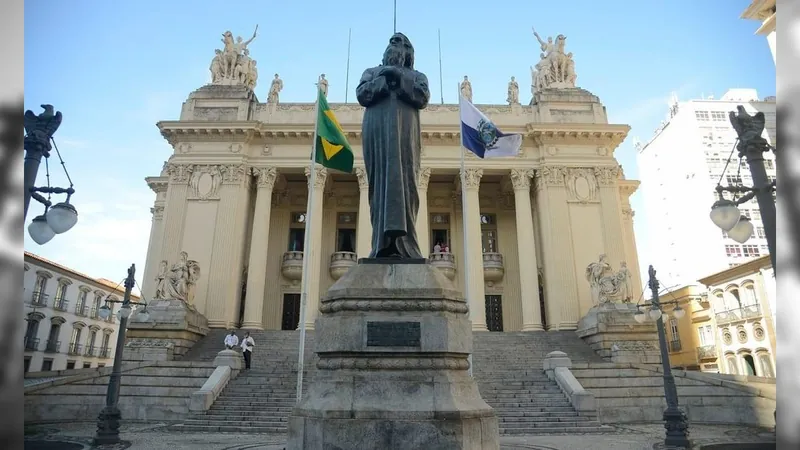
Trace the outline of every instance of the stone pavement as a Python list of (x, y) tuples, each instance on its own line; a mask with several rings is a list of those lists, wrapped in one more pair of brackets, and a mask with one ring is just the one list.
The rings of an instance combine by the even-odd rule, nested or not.
[[(121, 438), (128, 442), (113, 449), (182, 450), (206, 449), (211, 450), (281, 450), (286, 438), (280, 435), (223, 433), (181, 433), (168, 431), (165, 423), (137, 424), (123, 424)], [(613, 426), (613, 431), (602, 434), (588, 434), (521, 436), (506, 436), (501, 438), (501, 450), (608, 450), (638, 450), (663, 448), (664, 430), (662, 424), (642, 424)], [(32, 426), (26, 427), (26, 450), (73, 449), (89, 449), (95, 429), (95, 423), (70, 423)], [(692, 425), (690, 429), (693, 442), (697, 444), (748, 442), (774, 442), (774, 433), (762, 429), (734, 426)]]

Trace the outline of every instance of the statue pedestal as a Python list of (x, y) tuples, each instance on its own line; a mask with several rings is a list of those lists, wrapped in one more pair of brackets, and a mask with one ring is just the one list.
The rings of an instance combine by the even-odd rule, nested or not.
[(288, 450), (346, 449), (377, 450), (410, 449), (499, 449), (499, 430), (496, 415), (481, 397), (475, 380), (468, 375), (468, 357), (472, 350), (471, 324), (467, 317), (468, 305), (439, 270), (423, 261), (404, 264), (376, 264), (372, 261), (365, 261), (354, 267), (335, 283), (322, 300), (315, 330), (315, 352), (319, 355), (318, 369), (300, 403), (294, 409), (289, 419)]
[(616, 363), (632, 363), (657, 364), (661, 363), (657, 330), (655, 322), (646, 322), (642, 324), (636, 322), (633, 316), (637, 311), (636, 305), (629, 303), (606, 303), (591, 308), (578, 324), (577, 334), (599, 355)]
[(136, 321), (136, 313), (132, 315), (128, 326), (125, 355), (125, 360), (139, 361), (148, 360), (170, 361), (185, 354), (197, 341), (207, 334), (209, 330), (207, 319), (195, 309), (180, 300), (174, 299), (167, 300), (153, 300), (147, 306), (147, 310), (150, 315), (150, 321), (142, 323)]

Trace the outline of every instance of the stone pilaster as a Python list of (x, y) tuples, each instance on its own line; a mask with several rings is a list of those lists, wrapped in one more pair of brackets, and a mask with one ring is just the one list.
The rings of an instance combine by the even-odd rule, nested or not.
[(421, 168), (417, 182), (418, 192), (420, 201), (417, 219), (415, 224), (420, 248), (424, 257), (428, 257), (431, 252), (429, 223), (428, 202), (428, 188), (431, 172), (431, 168)]
[(263, 310), (265, 294), (268, 249), (272, 194), (276, 179), (277, 171), (274, 167), (265, 167), (257, 168), (253, 167), (251, 172), (256, 178), (257, 185), (256, 200), (250, 246), (245, 306), (244, 318), (242, 328), (263, 330)]
[(169, 179), (164, 212), (164, 227), (160, 255), (155, 259), (168, 261), (170, 265), (176, 262), (181, 249), (183, 237), (187, 194), (188, 196), (188, 183), (194, 166), (190, 164), (181, 164), (169, 163), (166, 169)]
[(557, 330), (576, 330), (579, 318), (579, 308), (576, 276), (574, 266), (574, 251), (572, 245), (569, 211), (566, 206), (567, 194), (565, 187), (565, 168), (558, 166), (544, 166), (537, 171), (536, 182), (536, 191), (541, 233), (547, 239), (543, 239), (542, 246), (544, 262), (544, 279), (545, 291), (549, 293), (546, 299), (546, 310), (548, 327)]
[(537, 255), (533, 224), (530, 194), (531, 179), (533, 175), (533, 169), (512, 169), (509, 174), (514, 188), (517, 238), (519, 261), (520, 287), (522, 311), (522, 331), (538, 331), (543, 330), (541, 316), (540, 301), (537, 276), (538, 272)]
[(245, 220), (247, 210), (250, 176), (246, 166), (241, 164), (224, 165), (222, 171), (223, 176), (212, 250), (211, 266), (207, 271), (209, 276), (206, 314), (210, 328), (228, 328), (234, 324), (238, 315), (238, 300), (241, 294), (242, 262), (244, 242)]
[[(313, 330), (316, 319), (319, 313), (320, 290), (321, 262), (322, 218), (324, 198), (324, 188), (328, 174), (325, 168), (316, 168), (314, 185), (311, 185), (310, 169), (306, 168), (305, 173), (309, 180), (309, 194), (314, 190), (313, 203), (309, 212), (311, 220), (306, 226), (310, 226), (309, 235), (311, 245), (304, 244), (304, 258), (309, 258), (307, 266), (308, 272), (302, 273), (302, 283), (307, 286), (306, 310), (304, 319), (307, 330)], [(307, 285), (306, 277), (309, 277)]]
[(605, 252), (609, 260), (615, 266), (626, 260), (625, 243), (622, 224), (618, 182), (621, 173), (618, 166), (607, 166), (594, 168), (596, 178), (599, 185), (599, 195), (601, 204), (602, 212), (604, 243)]
[(153, 281), (156, 276), (160, 260), (163, 242), (165, 199), (168, 186), (168, 180), (163, 178), (153, 177), (146, 180), (148, 185), (156, 195), (155, 205), (151, 208), (152, 220), (150, 236), (146, 257), (143, 280), (143, 291), (144, 298), (153, 298), (156, 286)]
[(639, 181), (633, 181), (625, 180), (620, 186), (620, 198), (622, 205), (622, 219), (625, 248), (626, 261), (631, 275), (633, 292), (637, 295), (643, 291), (643, 287), (642, 282), (633, 222), (635, 214), (630, 204), (629, 199), (639, 185)]
[(484, 287), (482, 249), (480, 216), (479, 193), (480, 181), (483, 173), (482, 169), (470, 168), (465, 170), (462, 178), (463, 182), (462, 187), (465, 191), (466, 202), (462, 208), (462, 212), (466, 227), (466, 250), (465, 259), (467, 263), (465, 284), (467, 285), (468, 301), (470, 312), (469, 316), (474, 331), (487, 331), (485, 313), (485, 291)]
[(359, 207), (357, 219), (356, 244), (357, 258), (367, 258), (371, 251), (371, 245), (372, 230), (369, 201), (368, 180), (365, 167), (356, 167), (355, 171), (358, 178), (360, 200), (359, 201)]

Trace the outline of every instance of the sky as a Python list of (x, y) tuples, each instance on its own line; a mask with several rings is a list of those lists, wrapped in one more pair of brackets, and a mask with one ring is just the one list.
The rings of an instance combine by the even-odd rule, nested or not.
[[(363, 69), (378, 64), (393, 29), (393, 1), (342, 0), (335, 2), (308, 0), (302, 2), (240, 1), (226, 3), (204, 0), (137, 0), (25, 1), (25, 108), (40, 114), (40, 104), (53, 104), (65, 117), (54, 138), (77, 191), (72, 200), (80, 215), (76, 227), (41, 247), (25, 236), (25, 249), (96, 278), (122, 280), (130, 263), (135, 263), (141, 284), (151, 224), (150, 209), (155, 198), (143, 179), (158, 174), (173, 150), (159, 134), (156, 121), (178, 119), (182, 103), (192, 91), (210, 82), (209, 64), (225, 30), (248, 40), (258, 24), (258, 37), (249, 46), (251, 57), (258, 61), (260, 80), (255, 92), (263, 103), (273, 74), (279, 73), (284, 82), (281, 102), (314, 102), (316, 77), (323, 72), (330, 81), (329, 102), (355, 102), (354, 88)], [(538, 62), (540, 50), (531, 30), (532, 26), (543, 37), (565, 34), (567, 51), (574, 53), (578, 86), (596, 94), (607, 108), (610, 123), (628, 124), (633, 128), (615, 154), (629, 179), (638, 179), (633, 137), (647, 141), (667, 112), (667, 103), (672, 91), (682, 100), (722, 94), (731, 87), (756, 88), (761, 97), (775, 94), (775, 68), (765, 37), (754, 35), (759, 23), (738, 18), (751, 0), (708, 0), (634, 1), (628, 0), (535, 2), (528, 0), (482, 2), (397, 0), (397, 29), (409, 37), (415, 48), (416, 68), (429, 75), (432, 102), (457, 103), (457, 82), (466, 74), (472, 82), (475, 103), (505, 104), (507, 80), (514, 75), (521, 83), (521, 102), (529, 102), (530, 66)], [(632, 201), (641, 268), (648, 266), (646, 221), (640, 193)], [(68, 184), (56, 155), (50, 158), (51, 185), (64, 187)], [(439, 83), (438, 30), (441, 34), (442, 90)], [(28, 221), (43, 211), (41, 204), (31, 203)], [(47, 185), (43, 163), (36, 185)], [(348, 32), (352, 33), (348, 79)]]

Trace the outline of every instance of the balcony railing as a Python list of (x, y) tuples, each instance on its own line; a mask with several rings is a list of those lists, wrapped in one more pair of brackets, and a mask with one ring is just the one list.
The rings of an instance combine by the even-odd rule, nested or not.
[(670, 351), (673, 352), (680, 352), (682, 349), (681, 341), (679, 340), (671, 340), (669, 343)]
[(502, 280), (504, 275), (504, 266), (502, 253), (483, 253), (483, 258), (484, 280), (490, 283), (498, 282)]
[(60, 350), (60, 341), (56, 340), (51, 340), (47, 339), (46, 346), (44, 351), (50, 353), (58, 353)]
[(103, 347), (99, 349), (99, 357), (102, 358), (110, 358), (110, 348), (108, 347)]
[(77, 315), (86, 317), (89, 313), (89, 309), (90, 310), (89, 306), (84, 304), (85, 305), (77, 304), (75, 310), (75, 314)]
[(84, 356), (89, 357), (94, 357), (98, 354), (97, 353), (98, 348), (97, 348), (93, 346), (87, 346), (83, 354)]
[(282, 259), (281, 272), (284, 277), (293, 282), (299, 282), (302, 278), (302, 271), (304, 254), (300, 251), (289, 251), (284, 253)]
[(705, 345), (697, 347), (697, 352), (698, 360), (704, 360), (717, 359), (716, 345)]
[(449, 252), (430, 253), (428, 259), (431, 265), (438, 268), (445, 276), (451, 280), (454, 279), (456, 271), (455, 260), (454, 253)]
[(39, 339), (26, 336), (25, 337), (24, 346), (25, 351), (37, 351), (39, 347)]
[(721, 312), (715, 315), (717, 324), (721, 324), (728, 323), (740, 320), (757, 318), (761, 317), (761, 310), (760, 305), (756, 304), (742, 307), (737, 309)]
[(47, 306), (47, 300), (49, 296), (46, 294), (42, 292), (33, 292), (32, 294), (31, 301), (31, 305), (36, 306), (43, 306), (41, 307)]
[(69, 301), (66, 299), (62, 297), (63, 298), (56, 298), (54, 301), (53, 308), (60, 311), (67, 311), (69, 305)]
[(338, 251), (332, 254), (330, 259), (329, 270), (331, 277), (337, 280), (342, 276), (349, 271), (351, 267), (357, 265), (357, 254), (353, 252)]
[(70, 343), (69, 347), (68, 352), (71, 355), (81, 355), (82, 351), (82, 345), (75, 342), (71, 343)]
[(89, 315), (89, 317), (93, 319), (97, 319), (99, 316), (99, 311), (98, 307), (94, 306), (92, 306)]

